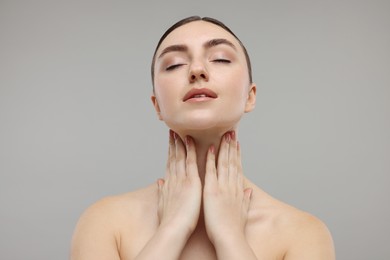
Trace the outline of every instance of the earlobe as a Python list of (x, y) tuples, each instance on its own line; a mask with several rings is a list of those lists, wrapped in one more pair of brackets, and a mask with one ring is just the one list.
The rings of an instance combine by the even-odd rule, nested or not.
[(152, 95), (151, 98), (151, 100), (156, 111), (157, 115), (159, 119), (159, 120), (163, 120), (161, 114), (160, 108), (156, 97), (154, 96), (156, 95)]
[(248, 96), (245, 107), (245, 113), (247, 113), (251, 111), (255, 108), (256, 98), (256, 85), (257, 84), (253, 83), (250, 85), (250, 89), (248, 93)]

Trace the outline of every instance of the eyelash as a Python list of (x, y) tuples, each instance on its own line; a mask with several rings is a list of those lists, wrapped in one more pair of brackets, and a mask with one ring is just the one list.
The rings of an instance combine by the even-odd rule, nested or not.
[[(173, 64), (175, 65), (171, 65), (166, 68), (166, 71), (170, 71), (175, 69), (183, 65), (186, 65), (184, 64)], [(212, 60), (212, 62), (219, 63), (231, 63), (231, 61), (226, 59), (214, 59), (216, 60)]]
[(175, 69), (185, 64), (173, 64), (175, 65), (171, 65), (166, 68), (166, 71), (170, 71)]
[(231, 63), (231, 61), (226, 59), (216, 59), (214, 60), (213, 61), (213, 62), (222, 63)]

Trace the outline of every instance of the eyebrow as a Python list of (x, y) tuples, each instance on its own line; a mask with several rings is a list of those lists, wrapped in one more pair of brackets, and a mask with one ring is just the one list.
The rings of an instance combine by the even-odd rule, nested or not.
[(217, 38), (219, 39), (214, 39), (210, 40), (205, 43), (204, 42), (204, 47), (207, 49), (214, 47), (218, 45), (224, 44), (229, 46), (235, 50), (236, 50), (236, 46), (230, 41), (226, 39), (222, 38)]
[[(205, 49), (209, 49), (216, 46), (224, 44), (225, 45), (229, 46), (235, 50), (237, 50), (235, 45), (230, 41), (226, 39), (222, 38), (217, 38), (219, 39), (212, 39), (204, 43), (203, 46)], [(180, 44), (178, 45), (171, 45), (167, 47), (164, 49), (163, 50), (159, 56), (159, 58), (170, 52), (184, 52), (188, 51), (188, 47), (186, 45), (182, 45)]]

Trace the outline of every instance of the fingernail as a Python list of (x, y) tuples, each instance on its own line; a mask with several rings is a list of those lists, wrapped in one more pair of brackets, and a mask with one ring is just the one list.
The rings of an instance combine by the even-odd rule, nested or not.
[(162, 185), (162, 180), (161, 179), (157, 179), (157, 184), (159, 189), (161, 189)]
[(231, 134), (232, 140), (236, 141), (234, 140), (236, 140), (236, 135), (235, 131), (232, 131)]
[(226, 142), (230, 142), (231, 137), (230, 132), (229, 132), (225, 134), (225, 140)]
[(187, 146), (189, 146), (191, 141), (189, 136), (186, 136), (185, 138), (185, 142)]
[(209, 148), (209, 152), (213, 154), (215, 153), (215, 149), (214, 145), (211, 145)]
[(178, 136), (177, 133), (173, 132), (173, 136), (174, 140), (177, 140)]

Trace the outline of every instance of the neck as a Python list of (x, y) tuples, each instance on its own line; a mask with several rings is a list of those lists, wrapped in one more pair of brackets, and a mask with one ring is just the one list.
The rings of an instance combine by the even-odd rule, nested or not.
[[(183, 141), (186, 136), (191, 136), (194, 141), (195, 146), (196, 150), (197, 160), (197, 164), (199, 176), (203, 187), (204, 185), (205, 176), (206, 170), (206, 160), (208, 151), (211, 146), (214, 146), (215, 155), (217, 160), (218, 158), (220, 145), (222, 138), (226, 132), (231, 131), (235, 131), (237, 137), (237, 127), (230, 128), (222, 129), (219, 131), (210, 132), (208, 131), (181, 131), (177, 133)], [(195, 233), (201, 234), (205, 235), (205, 228), (203, 207), (202, 206), (199, 219)], [(253, 188), (252, 184), (244, 177), (244, 186)]]
[(211, 146), (214, 146), (216, 157), (218, 159), (219, 150), (221, 139), (226, 132), (231, 131), (236, 131), (236, 128), (232, 128), (228, 129), (221, 129), (210, 132), (211, 131), (182, 131), (177, 133), (183, 141), (186, 136), (191, 136), (194, 141), (196, 149), (197, 161), (197, 165), (200, 179), (204, 185), (205, 172), (206, 166), (206, 160), (208, 151)]

